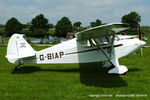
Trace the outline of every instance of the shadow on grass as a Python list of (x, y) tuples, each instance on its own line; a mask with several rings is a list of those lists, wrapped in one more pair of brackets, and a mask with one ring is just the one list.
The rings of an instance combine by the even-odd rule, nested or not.
[(133, 72), (140, 71), (144, 71), (142, 69), (134, 68), (129, 68), (129, 70), (128, 68), (129, 72)]
[(128, 84), (118, 75), (108, 75), (107, 72), (108, 74), (108, 69), (103, 68), (101, 67), (101, 63), (90, 63), (86, 64), (79, 64), (79, 68), (63, 69), (41, 69), (40, 67), (32, 66), (24, 66), (20, 67), (17, 71), (12, 71), (12, 74), (27, 74), (40, 71), (44, 71), (57, 72), (67, 72), (65, 73), (71, 72), (80, 73), (80, 82), (85, 85), (89, 86), (100, 87), (108, 88), (121, 87), (126, 87)]
[(28, 74), (40, 71), (44, 71), (57, 72), (79, 72), (79, 69), (77, 68), (72, 69), (74, 68), (71, 69), (41, 69), (40, 67), (34, 66), (23, 66), (19, 68), (18, 67), (17, 71), (13, 70), (12, 73), (13, 74)]
[(126, 87), (128, 84), (118, 75), (108, 75), (108, 70), (110, 69), (102, 68), (101, 64), (102, 65), (101, 63), (90, 63), (88, 64), (80, 64), (80, 79), (81, 83), (82, 83), (89, 86), (100, 87), (108, 88), (119, 87)]

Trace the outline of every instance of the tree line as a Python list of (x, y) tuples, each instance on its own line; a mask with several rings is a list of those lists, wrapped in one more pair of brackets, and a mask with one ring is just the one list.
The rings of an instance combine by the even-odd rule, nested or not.
[[(26, 24), (22, 24), (19, 20), (14, 17), (10, 18), (6, 23), (4, 32), (2, 33), (8, 36), (10, 36), (15, 33), (27, 34), (25, 35), (30, 36), (42, 37), (51, 34), (48, 32), (51, 28), (51, 30), (55, 30), (54, 34), (53, 35), (60, 37), (66, 37), (67, 34), (71, 32), (77, 32), (85, 29), (87, 28), (81, 28), (81, 24), (83, 24), (79, 21), (78, 21), (72, 24), (72, 22), (67, 17), (63, 17), (58, 21), (56, 25), (51, 24), (48, 20), (43, 14), (40, 14), (33, 18), (32, 21)], [(139, 24), (141, 21), (141, 16), (136, 12), (132, 12), (126, 15), (122, 16), (121, 22), (123, 23), (127, 23), (129, 24), (131, 28), (127, 31), (129, 32), (132, 32), (132, 30), (137, 30), (138, 26), (139, 28)], [(97, 18), (95, 22), (90, 22), (90, 27), (94, 27), (99, 26), (103, 24), (101, 20)]]

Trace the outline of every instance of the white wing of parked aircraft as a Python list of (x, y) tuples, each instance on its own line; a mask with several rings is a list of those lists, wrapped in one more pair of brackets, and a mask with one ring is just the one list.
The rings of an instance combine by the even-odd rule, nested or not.
[(85, 40), (92, 39), (93, 38), (102, 37), (114, 34), (127, 29), (129, 28), (129, 25), (128, 24), (116, 23), (112, 24), (114, 23), (110, 24), (108, 24), (99, 26), (92, 28), (90, 28), (84, 31), (77, 33), (77, 35), (76, 35), (78, 40), (84, 41)]

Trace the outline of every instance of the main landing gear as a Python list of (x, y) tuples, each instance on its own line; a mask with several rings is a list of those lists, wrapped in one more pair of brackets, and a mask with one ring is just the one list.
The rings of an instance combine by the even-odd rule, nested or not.
[(19, 66), (23, 64), (21, 62), (20, 60), (18, 65), (14, 67), (14, 71), (17, 71)]
[(114, 67), (108, 71), (108, 74), (112, 74), (125, 75), (128, 70), (126, 66), (120, 65), (119, 64), (118, 59), (116, 58), (109, 61), (112, 63), (105, 64), (104, 67), (109, 67), (110, 64), (112, 66), (113, 64)]

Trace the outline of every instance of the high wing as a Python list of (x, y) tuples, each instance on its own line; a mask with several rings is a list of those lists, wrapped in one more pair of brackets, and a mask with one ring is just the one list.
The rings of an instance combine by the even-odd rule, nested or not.
[[(93, 28), (89, 28), (89, 29), (83, 31), (76, 34), (76, 37), (78, 41), (84, 41), (92, 39), (96, 44), (97, 48), (101, 51), (110, 63), (114, 63), (111, 60), (115, 58), (113, 57), (112, 56), (114, 48), (114, 42), (116, 33), (120, 32), (129, 28), (129, 25), (128, 24), (120, 23), (111, 23), (113, 24), (109, 24), (98, 26)], [(110, 51), (110, 53), (109, 54), (104, 51), (103, 46), (102, 44), (97, 41), (97, 38), (104, 38), (102, 37), (106, 37), (110, 38), (110, 42), (109, 45), (111, 46)], [(114, 64), (113, 64), (114, 66), (116, 65)]]
[(107, 36), (109, 34), (115, 33), (114, 34), (127, 29), (129, 28), (129, 25), (128, 24), (120, 23), (111, 23), (113, 24), (108, 24), (99, 26), (92, 28), (87, 29), (87, 30), (82, 31), (76, 34), (77, 40), (79, 41), (83, 41), (99, 37)]

